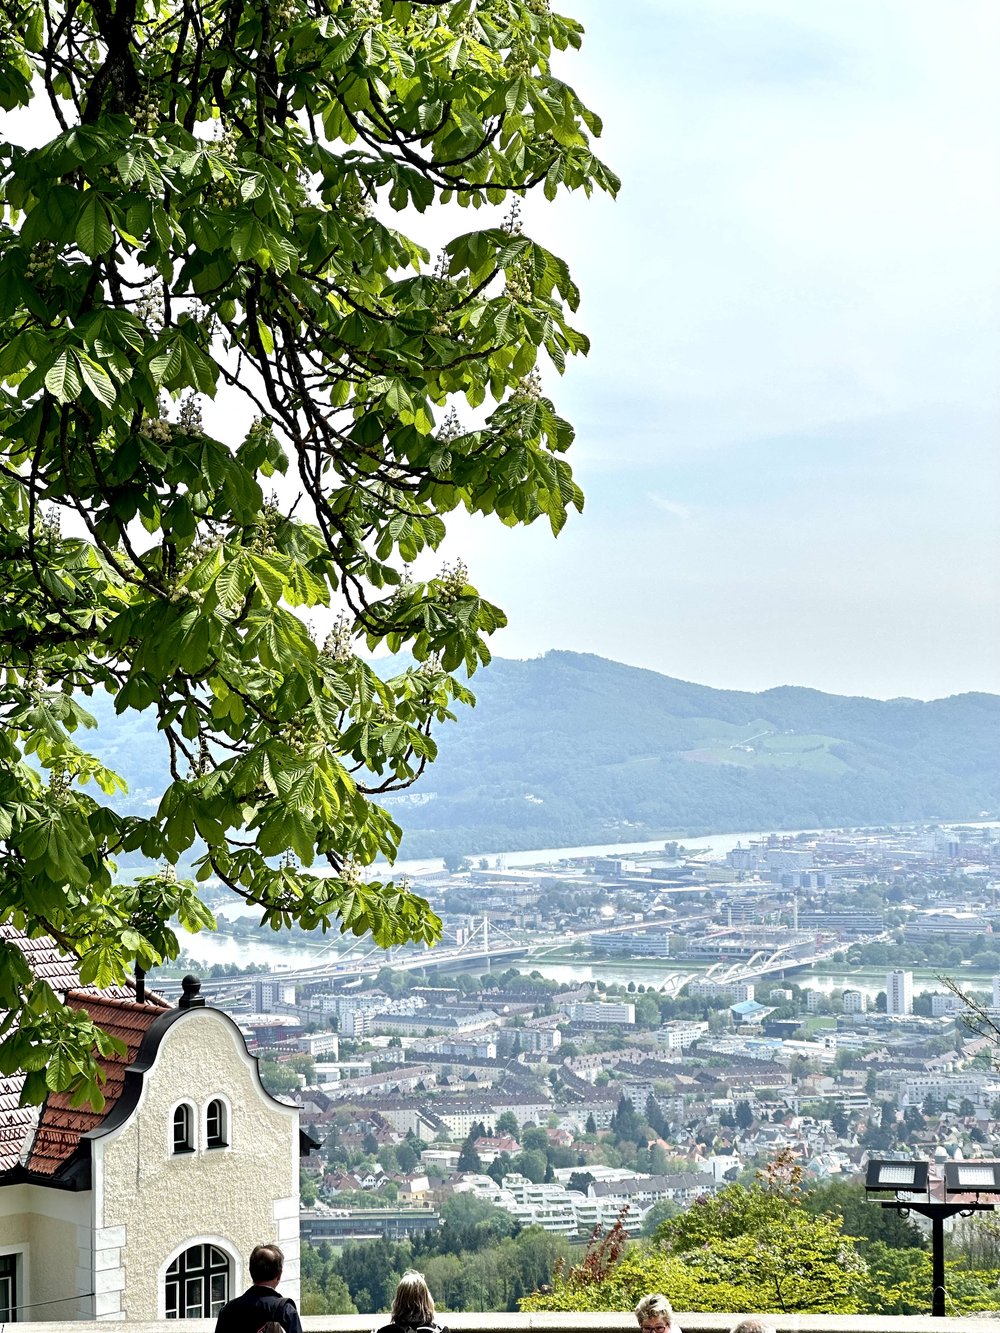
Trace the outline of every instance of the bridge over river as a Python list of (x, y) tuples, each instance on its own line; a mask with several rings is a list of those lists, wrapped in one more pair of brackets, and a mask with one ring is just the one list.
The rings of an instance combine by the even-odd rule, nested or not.
[[(405, 946), (384, 950), (367, 945), (315, 964), (202, 981), (202, 995), (215, 1002), (234, 1001), (251, 992), (255, 982), (280, 981), (303, 986), (328, 981), (357, 981), (373, 977), (385, 966), (395, 971), (464, 970), (479, 962), (489, 968), (495, 963), (523, 956), (540, 962), (555, 951), (595, 937), (642, 929), (634, 924), (593, 927), (566, 934), (557, 941), (527, 937), (518, 938), (492, 928), (486, 916), (467, 939), (453, 945), (443, 944), (433, 948)], [(733, 985), (804, 968), (826, 960), (845, 946), (838, 940), (805, 956), (792, 953), (793, 945), (760, 950), (747, 960), (722, 961), (694, 969), (667, 971), (659, 984), (646, 987), (674, 996), (689, 982), (699, 978)], [(150, 983), (163, 996), (174, 1001), (181, 993), (180, 980), (157, 980)]]

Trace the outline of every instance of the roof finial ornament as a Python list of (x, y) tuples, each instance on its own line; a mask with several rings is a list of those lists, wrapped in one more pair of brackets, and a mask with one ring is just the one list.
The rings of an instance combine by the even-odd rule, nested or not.
[(183, 1009), (198, 1007), (205, 1007), (205, 998), (200, 995), (201, 985), (200, 979), (189, 973), (182, 980), (182, 994), (178, 1002), (178, 1008)]

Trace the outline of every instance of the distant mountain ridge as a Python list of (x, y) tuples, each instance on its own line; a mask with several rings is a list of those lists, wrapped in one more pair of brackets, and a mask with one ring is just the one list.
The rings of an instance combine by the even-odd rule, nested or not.
[(881, 701), (784, 686), (757, 693), (713, 689), (590, 655), (557, 651), (526, 661), (498, 659), (474, 683), (479, 706), (439, 733), (440, 756), (408, 798), (393, 801), (393, 812), (406, 829), (402, 855), (417, 856), (643, 839), (671, 831), (704, 832), (753, 827), (803, 827), (974, 817), (1000, 809), (1000, 695), (966, 694), (930, 702), (905, 699)]
[[(784, 686), (757, 693), (714, 689), (587, 654), (553, 651), (531, 660), (498, 659), (472, 681), (479, 704), (436, 732), (440, 755), (412, 790), (387, 802), (405, 831), (401, 856), (459, 855), (756, 828), (828, 827), (940, 819), (969, 819), (1000, 810), (1000, 696), (976, 693), (927, 702), (905, 699), (881, 701)], [(99, 719), (100, 731), (79, 738), (129, 781), (128, 808), (148, 809), (169, 779), (164, 748), (151, 712), (116, 717), (110, 700), (105, 696), (82, 701)]]

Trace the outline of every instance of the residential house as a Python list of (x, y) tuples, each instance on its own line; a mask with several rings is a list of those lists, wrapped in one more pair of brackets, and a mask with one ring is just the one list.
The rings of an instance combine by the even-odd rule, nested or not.
[(6, 924), (0, 934), (21, 949), (34, 974), (43, 976), (69, 1007), (82, 1010), (125, 1045), (125, 1054), (103, 1060), (105, 1106), (99, 1110), (73, 1106), (67, 1094), (50, 1093), (41, 1107), (18, 1106), (23, 1074), (0, 1079), (0, 1320), (126, 1319), (132, 1321), (211, 1316), (247, 1283), (246, 1256), (260, 1239), (278, 1239), (286, 1252), (285, 1292), (298, 1295), (298, 1111), (266, 1093), (240, 1030), (228, 1016), (203, 1004), (197, 980), (188, 977), (178, 1008), (128, 987), (82, 987), (76, 969), (45, 939), (28, 941)]

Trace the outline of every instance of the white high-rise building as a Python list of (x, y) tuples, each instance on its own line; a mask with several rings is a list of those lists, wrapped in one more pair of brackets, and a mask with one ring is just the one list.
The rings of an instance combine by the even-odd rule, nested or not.
[(845, 989), (843, 993), (843, 1010), (845, 1014), (852, 1013), (865, 1013), (868, 1009), (868, 997), (863, 991)]
[(994, 1008), (1000, 1008), (1000, 975), (992, 977), (992, 1004)]
[(913, 1011), (913, 975), (911, 971), (895, 970), (886, 974), (887, 1014), (899, 1016), (911, 1015)]

